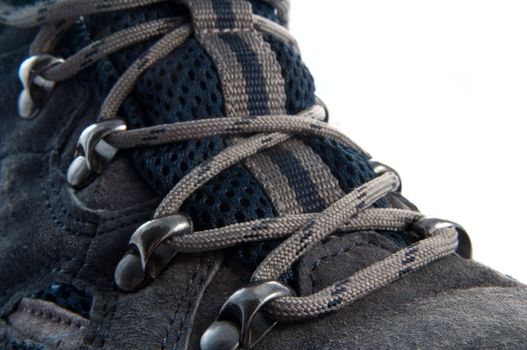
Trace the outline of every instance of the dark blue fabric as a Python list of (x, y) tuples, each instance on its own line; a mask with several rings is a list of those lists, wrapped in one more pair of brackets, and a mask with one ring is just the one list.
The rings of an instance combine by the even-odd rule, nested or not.
[(285, 81), (286, 101), (286, 108), (288, 113), (294, 115), (314, 105), (316, 101), (315, 98), (315, 87), (314, 80), (309, 70), (303, 62), (299, 54), (288, 45), (273, 36), (265, 35), (264, 38), (275, 54), (278, 62), (281, 67), (281, 71)]
[(256, 14), (276, 22), (279, 22), (279, 19), (275, 10), (272, 5), (264, 1), (258, 0), (249, 0), (252, 6), (253, 12)]
[[(195, 120), (201, 118), (224, 117), (223, 96), (217, 73), (211, 60), (194, 38), (190, 38), (174, 52), (157, 63), (144, 74), (123, 107), (121, 114), (126, 117), (129, 128), (135, 128), (178, 121)], [(243, 165), (239, 164), (228, 169), (195, 192), (183, 206), (182, 211), (194, 219), (195, 229), (202, 230), (245, 221), (274, 216), (273, 206), (261, 187), (248, 170)], [(194, 167), (213, 156), (226, 147), (225, 140), (219, 136), (211, 138), (135, 150), (131, 152), (135, 165), (143, 177), (160, 195), (164, 195), (185, 175)], [(95, 30), (109, 26), (115, 31), (145, 21), (173, 14), (174, 8), (149, 7), (128, 12), (101, 16), (91, 26)], [(108, 62), (100, 64), (97, 74), (100, 86), (106, 87), (101, 92), (102, 97), (108, 93), (104, 90), (112, 86), (117, 75), (113, 72), (123, 72), (152, 42), (137, 45), (122, 52), (111, 56)]]
[(5, 350), (40, 350), (49, 349), (48, 345), (30, 343), (32, 342), (28, 341), (21, 341), (13, 339), (11, 340), (6, 340), (5, 342), (1, 343), (0, 344), (4, 344), (4, 346), (6, 346)]
[(340, 187), (347, 193), (362, 184), (376, 177), (368, 163), (366, 157), (357, 151), (353, 149), (344, 146), (332, 140), (319, 137), (303, 137), (304, 143), (310, 146), (332, 170), (332, 172), (339, 182)]
[[(375, 178), (376, 176), (369, 164), (366, 156), (358, 151), (343, 145), (333, 140), (320, 137), (303, 137), (303, 142), (312, 148), (328, 166), (335, 177), (339, 182), (340, 186), (345, 193), (349, 193), (355, 188)], [(382, 199), (373, 206), (378, 207), (388, 207), (386, 199)]]
[(83, 317), (89, 319), (92, 306), (92, 297), (87, 292), (79, 290), (72, 285), (62, 284), (53, 284), (44, 290), (34, 295), (34, 298), (45, 300), (54, 303)]
[[(189, 39), (173, 53), (150, 68), (141, 78), (120, 112), (125, 117), (130, 128), (135, 128), (172, 122), (224, 116), (223, 95), (215, 65), (195, 39)], [(243, 165), (239, 164), (228, 169), (195, 192), (184, 205), (182, 210), (193, 218), (196, 230), (201, 230), (251, 220), (276, 216), (272, 204), (260, 185)], [(225, 140), (219, 136), (212, 138), (142, 149), (131, 152), (135, 165), (145, 180), (161, 195), (165, 194), (186, 174), (194, 167), (213, 156), (226, 147)], [(313, 78), (297, 53), (285, 43), (267, 35), (265, 39), (275, 53), (286, 83), (286, 105), (288, 113), (294, 114), (315, 104), (315, 89)], [(323, 139), (303, 140), (316, 151), (327, 164), (346, 192), (370, 179), (373, 175), (362, 155), (348, 152), (339, 145)], [(150, 6), (121, 13), (111, 13), (88, 19), (92, 37), (106, 28), (113, 32), (149, 20), (188, 13), (186, 9), (172, 3)], [(150, 41), (125, 49), (99, 64), (96, 74), (101, 98), (105, 96), (120, 74), (154, 42)], [(253, 267), (278, 243), (271, 242), (251, 245), (246, 249), (236, 250), (233, 255), (238, 255), (249, 268)], [(277, 21), (276, 13), (270, 5), (259, 0), (251, 0), (255, 13)], [(251, 67), (249, 60), (240, 60), (247, 74), (257, 72), (259, 67)], [(250, 103), (256, 114), (266, 114), (257, 99)], [(322, 209), (318, 200), (308, 204), (306, 199), (304, 204), (309, 211)], [(265, 95), (258, 89), (250, 93), (258, 99)], [(233, 40), (229, 44), (237, 48), (244, 44)], [(350, 165), (344, 165), (349, 159)]]
[(3, 0), (5, 3), (16, 6), (22, 6), (27, 5), (34, 4), (42, 0)]
[(305, 213), (319, 212), (325, 209), (325, 203), (318, 193), (317, 188), (304, 168), (297, 158), (292, 153), (285, 149), (281, 148), (276, 148), (271, 151), (266, 152), (273, 162), (273, 163), (279, 167), (283, 175), (287, 177), (289, 185), (295, 193), (295, 197)]
[(260, 185), (253, 177), (247, 176), (247, 170), (241, 163), (233, 166), (228, 170), (223, 172), (205, 185), (190, 198), (183, 206), (182, 211), (190, 215), (193, 219), (194, 226), (196, 230), (204, 230), (213, 227), (220, 227), (231, 224), (276, 216), (267, 196), (263, 192)]
[(241, 67), (244, 75), (247, 95), (248, 99), (248, 107), (250, 115), (265, 115), (269, 114), (269, 109), (268, 105), (269, 101), (267, 93), (263, 71), (256, 54), (246, 42), (237, 34), (228, 34), (230, 33), (221, 35), (222, 40), (227, 44), (236, 55), (237, 60)]
[(216, 16), (216, 25), (218, 29), (230, 29), (235, 28), (236, 24), (236, 18), (231, 5), (230, 1), (220, 0), (211, 0), (211, 3)]
[[(189, 39), (178, 49), (146, 72), (122, 109), (131, 128), (203, 118), (224, 116), (222, 91), (214, 64), (195, 39)], [(232, 197), (232, 189), (217, 178), (198, 191), (185, 206), (187, 214), (201, 218), (197, 226), (204, 229), (237, 222), (241, 219), (249, 220), (274, 216), (271, 202), (253, 177), (243, 166), (239, 165), (223, 172), (226, 178), (240, 178), (245, 187), (255, 194), (256, 200), (245, 196), (239, 189), (233, 190), (236, 196)], [(134, 162), (142, 175), (161, 195), (165, 194), (192, 168), (221, 151), (226, 146), (222, 137), (205, 139), (132, 151)], [(286, 105), (288, 113), (294, 114), (315, 104), (315, 89), (313, 78), (297, 53), (286, 44), (271, 36), (265, 36), (276, 56), (286, 83)], [(348, 168), (368, 169), (365, 159), (349, 152), (348, 156), (343, 148), (332, 144), (327, 140), (320, 142), (311, 140), (309, 144), (326, 162), (345, 190), (348, 191), (372, 177), (352, 175), (355, 173), (345, 171), (345, 158), (352, 161)], [(145, 21), (178, 14), (185, 10), (163, 4), (117, 14), (110, 14), (98, 17), (92, 28), (110, 27), (114, 31)], [(136, 45), (110, 57), (111, 63), (99, 70), (99, 80), (104, 88), (101, 93), (104, 97), (118, 75), (153, 42)], [(271, 18), (277, 15), (268, 4), (255, 0), (251, 2), (259, 14)], [(250, 94), (256, 97), (251, 106), (256, 114), (266, 114), (257, 100), (266, 94), (256, 89)], [(261, 70), (251, 60), (242, 57), (240, 61), (248, 75)], [(243, 47), (244, 42), (226, 39), (233, 48)], [(231, 196), (216, 195), (217, 188)], [(341, 160), (336, 162), (329, 161), (332, 157)], [(320, 208), (319, 201), (314, 207)], [(226, 212), (227, 205), (231, 210)]]

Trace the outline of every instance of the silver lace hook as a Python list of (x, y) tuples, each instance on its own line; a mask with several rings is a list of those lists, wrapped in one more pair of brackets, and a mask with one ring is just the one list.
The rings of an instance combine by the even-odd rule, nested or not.
[(81, 133), (77, 145), (76, 156), (70, 165), (67, 172), (67, 180), (70, 186), (77, 188), (84, 186), (92, 180), (95, 175), (101, 174), (117, 153), (118, 149), (106, 142), (104, 138), (113, 133), (127, 130), (126, 124), (122, 120), (116, 119), (103, 121), (89, 126)]
[(23, 89), (18, 98), (18, 112), (20, 116), (25, 119), (33, 119), (44, 106), (52, 93), (56, 83), (41, 76), (42, 72), (65, 61), (63, 59), (47, 54), (37, 54), (29, 57), (22, 62), (18, 72), (19, 78), (23, 86)]

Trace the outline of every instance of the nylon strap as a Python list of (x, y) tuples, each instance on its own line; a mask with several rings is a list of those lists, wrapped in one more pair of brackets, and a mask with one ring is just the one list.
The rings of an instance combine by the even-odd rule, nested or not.
[[(192, 15), (194, 32), (197, 39), (214, 61), (220, 77), (225, 103), (226, 117), (237, 117), (286, 114), (286, 101), (285, 82), (275, 54), (259, 32), (254, 29), (252, 8), (247, 0), (182, 0), (190, 9)], [(245, 161), (245, 165), (263, 187), (279, 215), (313, 212), (322, 210), (344, 195), (336, 179), (327, 166), (313, 150), (298, 140), (289, 140), (266, 152), (254, 156)]]

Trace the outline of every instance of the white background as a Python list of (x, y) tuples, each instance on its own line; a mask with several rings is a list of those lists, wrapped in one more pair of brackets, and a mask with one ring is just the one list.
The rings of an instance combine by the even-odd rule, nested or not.
[(428, 215), (457, 221), (465, 226), (472, 238), (475, 259), (527, 283), (527, 169), (525, 152), (527, 144), (527, 2), (507, 0), (396, 0), (292, 0), (291, 32), (299, 39), (304, 59), (316, 78), (318, 95), (329, 105), (332, 125), (337, 126), (379, 160), (396, 168), (402, 176), (404, 193)]

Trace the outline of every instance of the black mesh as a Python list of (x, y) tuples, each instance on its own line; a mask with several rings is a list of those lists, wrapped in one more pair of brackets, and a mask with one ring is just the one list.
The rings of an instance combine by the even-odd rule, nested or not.
[[(158, 62), (141, 77), (133, 92), (126, 102), (121, 113), (126, 117), (129, 128), (135, 128), (179, 121), (195, 120), (200, 118), (223, 117), (223, 96), (218, 76), (212, 61), (194, 38), (190, 38), (174, 52)], [(193, 218), (196, 229), (207, 229), (243, 221), (274, 216), (272, 205), (260, 186), (246, 168), (242, 165), (237, 165), (227, 170), (194, 193), (181, 209)], [(218, 137), (211, 138), (141, 149), (132, 152), (134, 163), (141, 174), (152, 187), (162, 195), (166, 194), (182, 177), (195, 167), (213, 156), (226, 147), (225, 139)], [(150, 7), (124, 14), (104, 16), (91, 24), (97, 29), (109, 27), (114, 31), (145, 21), (179, 13), (177, 8), (163, 9)], [(110, 57), (110, 62), (102, 65), (98, 73), (99, 78), (103, 78), (107, 75), (113, 80), (114, 72), (123, 72), (152, 42), (138, 45)], [(109, 88), (114, 82), (108, 80), (102, 84)]]
[(238, 164), (223, 172), (205, 185), (199, 191), (195, 192), (182, 208), (183, 212), (187, 213), (192, 217), (196, 229), (201, 230), (213, 227), (221, 227), (226, 225), (274, 216), (271, 204), (266, 196), (262, 191), (260, 186), (252, 177), (248, 177), (246, 168), (242, 165)]
[[(318, 137), (310, 138), (306, 137), (302, 140), (313, 149), (329, 167), (332, 173), (339, 182), (340, 186), (345, 193), (349, 193), (355, 188), (373, 179), (376, 175), (368, 163), (366, 156), (359, 152), (330, 139)], [(381, 199), (373, 206), (385, 208), (389, 206), (385, 199)]]
[(86, 292), (79, 290), (73, 286), (65, 284), (54, 284), (33, 296), (35, 298), (52, 302), (85, 318), (90, 318), (90, 314), (92, 306), (92, 297)]
[(349, 192), (358, 186), (376, 177), (368, 163), (366, 157), (357, 151), (344, 146), (333, 140), (317, 137), (307, 137), (302, 140), (311, 147), (322, 159), (332, 171), (333, 174), (337, 179), (344, 192)]
[(274, 21), (277, 22), (279, 21), (277, 14), (272, 5), (266, 2), (259, 0), (249, 0), (250, 4), (251, 2), (253, 12), (256, 14)]
[[(2, 350), (42, 350), (49, 349), (49, 347), (41, 344), (35, 344), (30, 341), (26, 341), (15, 339), (1, 339), (0, 337), (0, 345), (2, 348)], [(3, 335), (3, 337), (8, 337), (8, 335)]]
[(315, 87), (314, 80), (308, 69), (303, 62), (300, 56), (289, 45), (267, 34), (264, 38), (270, 45), (276, 56), (278, 62), (282, 69), (282, 74), (285, 81), (286, 99), (286, 109), (289, 114), (296, 114), (307, 108), (311, 107), (315, 102)]
[[(132, 127), (141, 127), (160, 124), (214, 117), (222, 117), (223, 99), (218, 77), (211, 62), (195, 39), (189, 39), (175, 52), (163, 60), (159, 61), (154, 67), (146, 72), (134, 90), (141, 109), (150, 112), (144, 115), (130, 114), (128, 120)], [(134, 152), (134, 161), (141, 173), (152, 186), (161, 194), (165, 194), (186, 174), (195, 167), (216, 154), (225, 148), (225, 140), (219, 137), (210, 138), (139, 150)]]
[[(125, 117), (130, 128), (135, 128), (159, 124), (224, 116), (223, 96), (215, 66), (204, 50), (194, 38), (190, 38), (174, 52), (157, 63), (142, 76), (120, 112)], [(181, 209), (193, 218), (196, 229), (201, 230), (249, 220), (274, 216), (272, 204), (260, 185), (243, 165), (239, 164), (225, 171), (194, 193)], [(131, 152), (135, 165), (143, 177), (160, 195), (164, 195), (186, 174), (194, 167), (212, 157), (226, 147), (225, 139), (218, 137), (142, 149)], [(285, 81), (287, 113), (295, 114), (315, 104), (315, 88), (312, 76), (297, 53), (290, 47), (274, 37), (264, 36), (277, 56)], [(306, 142), (325, 160), (346, 192), (374, 177), (364, 157), (328, 140), (313, 139)], [(171, 3), (146, 7), (122, 13), (108, 14), (91, 19), (92, 35), (96, 37), (99, 31), (116, 31), (149, 20), (189, 13), (184, 9)], [(135, 46), (113, 55), (107, 61), (100, 64), (97, 74), (101, 87), (101, 97), (105, 96), (119, 75), (154, 42), (150, 41)], [(277, 242), (251, 245), (248, 249), (242, 249), (236, 252), (246, 264), (255, 266)], [(251, 0), (255, 13), (277, 21), (276, 13), (270, 5), (259, 0)]]

